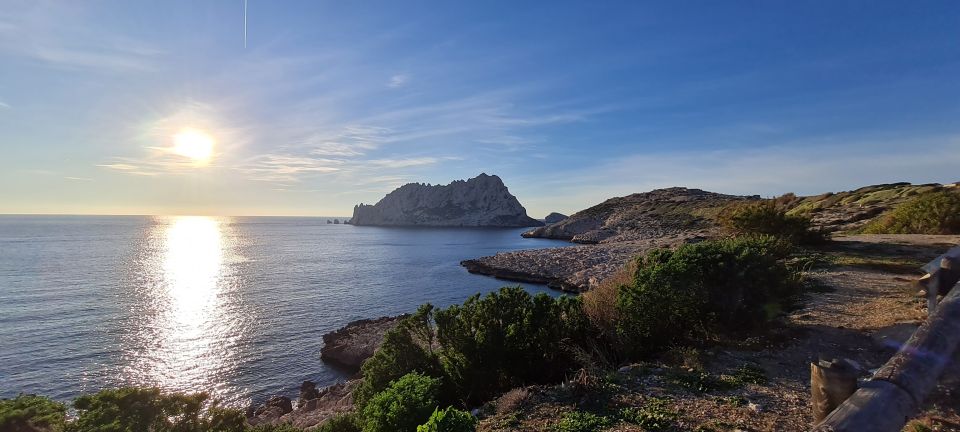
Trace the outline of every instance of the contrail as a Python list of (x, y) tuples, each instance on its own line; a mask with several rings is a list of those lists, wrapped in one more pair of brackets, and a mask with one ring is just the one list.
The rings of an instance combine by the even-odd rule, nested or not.
[(248, 47), (247, 46), (247, 0), (244, 0), (244, 25), (243, 29), (244, 41), (244, 48)]

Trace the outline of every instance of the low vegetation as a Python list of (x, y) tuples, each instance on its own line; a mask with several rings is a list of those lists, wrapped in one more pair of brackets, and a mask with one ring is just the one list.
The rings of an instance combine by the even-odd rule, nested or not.
[(960, 191), (952, 190), (939, 190), (924, 193), (904, 203), (880, 217), (866, 226), (862, 232), (870, 234), (960, 234)]
[(788, 207), (795, 198), (791, 194), (777, 199), (756, 201), (735, 202), (722, 209), (718, 216), (719, 223), (730, 232), (740, 235), (768, 235), (780, 238), (799, 244), (815, 244), (824, 242), (827, 237), (826, 233), (813, 227), (811, 220), (808, 216), (788, 211)]

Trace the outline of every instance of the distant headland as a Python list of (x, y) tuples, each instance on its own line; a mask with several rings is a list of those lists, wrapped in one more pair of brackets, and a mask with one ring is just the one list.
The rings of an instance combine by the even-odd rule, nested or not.
[(477, 227), (542, 227), (544, 223), (528, 216), (526, 210), (510, 192), (498, 176), (482, 173), (476, 177), (466, 180), (456, 180), (447, 185), (434, 185), (418, 183), (410, 183), (402, 186), (391, 192), (374, 205), (359, 204), (355, 207), (351, 221), (352, 225), (387, 226)]

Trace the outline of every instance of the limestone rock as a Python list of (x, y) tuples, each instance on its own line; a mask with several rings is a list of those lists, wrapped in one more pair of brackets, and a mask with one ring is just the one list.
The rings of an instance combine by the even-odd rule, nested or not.
[(544, 220), (546, 224), (552, 224), (560, 222), (568, 218), (568, 216), (557, 212), (553, 212), (546, 216)]
[(446, 185), (434, 185), (414, 183), (407, 184), (391, 192), (374, 205), (361, 204), (355, 207), (351, 223), (355, 225), (406, 226), (453, 226), (476, 227), (521, 227), (542, 226), (543, 223), (527, 216), (525, 209), (510, 192), (498, 176), (483, 174), (465, 181), (458, 180)]
[(254, 415), (261, 418), (278, 418), (283, 415), (293, 411), (292, 402), (290, 398), (283, 396), (273, 396), (265, 402), (265, 403), (255, 410)]
[(385, 333), (396, 326), (405, 315), (393, 317), (384, 317), (373, 319), (366, 319), (354, 321), (335, 331), (323, 335), (324, 345), (321, 349), (321, 359), (326, 362), (335, 364), (354, 372), (358, 371), (365, 360), (372, 356), (382, 343)]
[(676, 187), (608, 199), (602, 203), (576, 213), (561, 221), (526, 232), (523, 237), (533, 237), (562, 239), (584, 244), (645, 240), (713, 228), (716, 224), (706, 216), (734, 201), (755, 198), (721, 194), (695, 189)]

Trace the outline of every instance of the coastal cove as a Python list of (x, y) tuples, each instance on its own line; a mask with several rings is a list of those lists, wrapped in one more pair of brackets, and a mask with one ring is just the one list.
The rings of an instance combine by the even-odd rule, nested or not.
[[(459, 303), (471, 295), (517, 284), (471, 274), (458, 264), (463, 260), (513, 250), (569, 246), (565, 241), (520, 238), (523, 228), (392, 228), (326, 224), (326, 218), (239, 217), (227, 218), (121, 216), (1, 216), (0, 225), (0, 397), (13, 397), (19, 392), (45, 394), (61, 401), (102, 388), (128, 385), (153, 386), (179, 391), (207, 391), (238, 408), (277, 394), (295, 397), (300, 383), (308, 379), (323, 387), (345, 378), (347, 374), (320, 361), (321, 336), (354, 320), (407, 313), (426, 301), (441, 307)], [(560, 293), (540, 285), (524, 285), (530, 292)]]

